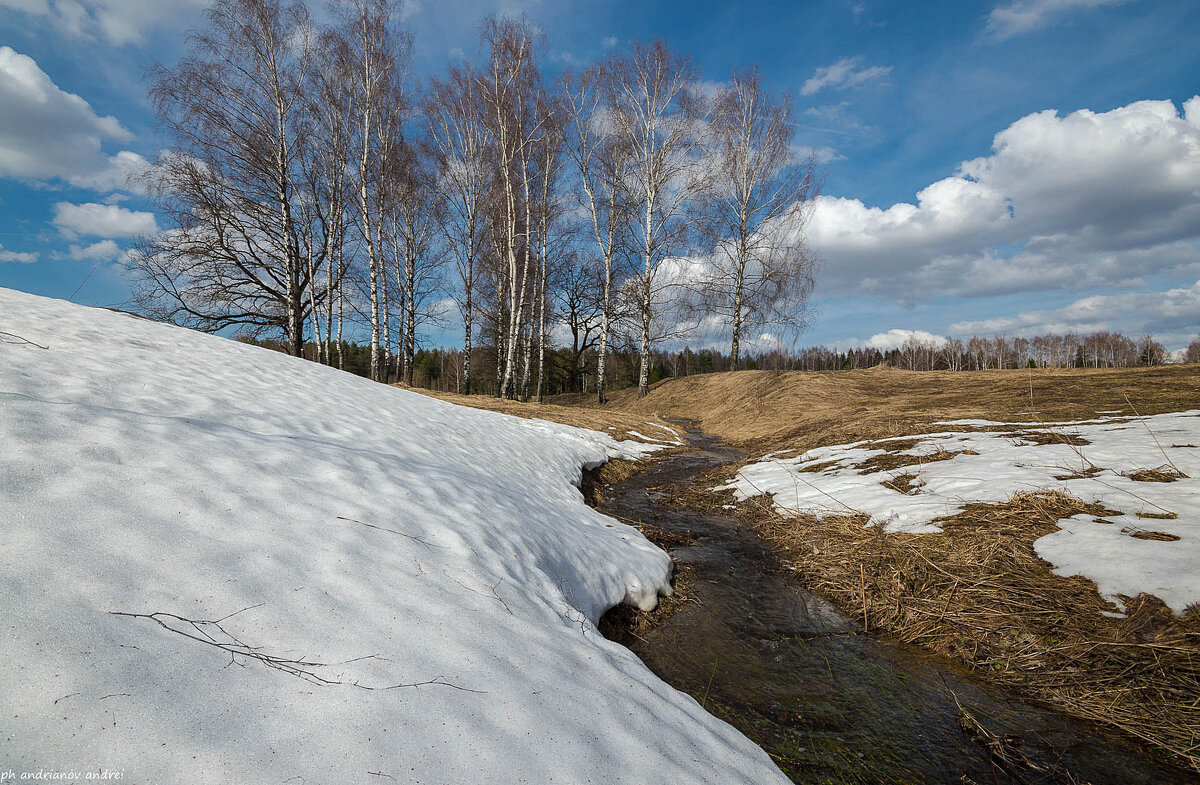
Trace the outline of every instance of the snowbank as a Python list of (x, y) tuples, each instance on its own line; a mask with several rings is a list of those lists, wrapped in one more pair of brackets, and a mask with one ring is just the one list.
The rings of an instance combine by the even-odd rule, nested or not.
[(576, 486), (582, 468), (649, 449), (590, 431), (459, 407), (233, 341), (0, 289), (0, 698), (5, 716), (0, 771), (121, 772), (130, 782), (419, 782), (424, 783), (785, 782), (767, 756), (741, 735), (653, 676), (632, 653), (600, 637), (593, 625), (606, 608), (623, 601), (648, 609), (669, 586), (670, 559), (637, 532), (587, 508)]
[[(978, 420), (939, 423), (945, 425), (1013, 428), (1002, 432), (955, 431), (818, 448), (790, 458), (771, 456), (743, 468), (729, 486), (740, 499), (772, 493), (775, 507), (784, 514), (804, 512), (819, 516), (863, 512), (886, 531), (918, 533), (938, 532), (937, 520), (963, 512), (965, 505), (978, 502), (999, 503), (1022, 491), (1056, 490), (1116, 512), (1101, 519), (1081, 515), (1058, 522), (1061, 530), (1035, 541), (1035, 550), (1062, 575), (1083, 575), (1095, 581), (1101, 594), (1121, 607), (1119, 595), (1154, 594), (1178, 613), (1200, 600), (1200, 510), (1200, 410), (1138, 418), (1116, 418), (1060, 423), (1048, 430), (1040, 423), (996, 423)], [(935, 458), (899, 468), (873, 471), (867, 461), (885, 454)], [(1162, 469), (1164, 475), (1186, 474), (1172, 482), (1138, 481), (1139, 470)], [(910, 474), (907, 494), (881, 483)]]

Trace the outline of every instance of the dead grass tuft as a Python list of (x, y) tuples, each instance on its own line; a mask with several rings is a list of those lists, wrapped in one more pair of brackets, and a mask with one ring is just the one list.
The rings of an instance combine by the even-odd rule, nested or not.
[(1060, 480), (1083, 479), (1092, 477), (1103, 472), (1103, 468), (1093, 465), (1088, 465), (1090, 466), (1061, 475), (1055, 475), (1055, 480)]
[(1179, 471), (1167, 466), (1162, 466), (1152, 469), (1143, 469), (1123, 475), (1130, 479), (1140, 482), (1170, 483), (1185, 476)]
[(1179, 537), (1175, 535), (1159, 531), (1149, 531), (1145, 530), (1124, 528), (1122, 532), (1134, 538), (1144, 540), (1171, 542), (1179, 541)]
[(668, 597), (661, 597), (657, 609), (647, 612), (641, 611), (629, 605), (621, 604), (611, 609), (602, 616), (598, 625), (599, 631), (608, 639), (628, 647), (636, 640), (644, 640), (649, 633), (664, 624), (671, 616), (689, 603), (698, 602), (695, 596), (695, 566), (685, 563), (677, 564), (672, 580), (673, 594)]
[(972, 450), (956, 451), (950, 451), (939, 449), (935, 453), (923, 455), (914, 455), (898, 453), (883, 453), (872, 457), (857, 465), (860, 474), (864, 474), (897, 469), (948, 460), (962, 454), (977, 455), (978, 453)]
[(1092, 442), (1082, 437), (1057, 431), (1048, 430), (1044, 431), (1029, 431), (1014, 433), (1014, 438), (1019, 438), (1024, 445), (1056, 445), (1060, 444), (1079, 447), (1088, 445)]
[(1138, 518), (1147, 519), (1153, 519), (1174, 520), (1179, 518), (1178, 513), (1172, 512), (1155, 513), (1151, 512), (1140, 511), (1135, 513)]
[(920, 492), (920, 490), (926, 483), (917, 476), (910, 473), (906, 473), (894, 476), (881, 482), (881, 485), (899, 493), (907, 495), (913, 495)]

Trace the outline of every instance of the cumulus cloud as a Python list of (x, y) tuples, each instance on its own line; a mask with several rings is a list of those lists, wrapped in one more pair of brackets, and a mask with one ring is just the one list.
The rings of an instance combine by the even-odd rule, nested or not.
[(102, 190), (124, 187), (127, 175), (143, 168), (147, 163), (140, 155), (126, 150), (110, 157), (102, 151), (104, 141), (129, 142), (135, 137), (113, 117), (97, 115), (83, 98), (60, 89), (33, 59), (5, 46), (0, 46), (0, 116), (0, 176), (36, 180), (62, 179), (74, 186)]
[(85, 246), (74, 244), (69, 245), (66, 258), (78, 261), (115, 261), (123, 255), (122, 249), (112, 240), (104, 240)]
[(157, 27), (176, 24), (190, 12), (205, 6), (209, 0), (53, 0), (0, 0), (0, 8), (9, 8), (49, 22), (57, 31), (75, 37), (89, 39), (101, 39), (113, 45), (137, 44), (144, 43), (149, 32)]
[(865, 340), (854, 339), (838, 342), (837, 347), (844, 349), (873, 349), (883, 352), (901, 348), (911, 339), (923, 345), (931, 345), (935, 347), (942, 347), (949, 340), (944, 336), (935, 334), (920, 330), (892, 329), (885, 332), (876, 334)]
[(873, 82), (882, 81), (892, 70), (891, 66), (873, 66), (862, 68), (862, 57), (842, 58), (830, 66), (818, 68), (812, 77), (807, 80), (801, 88), (800, 93), (805, 96), (812, 95), (826, 88), (849, 89)]
[(1086, 333), (1104, 330), (1116, 330), (1131, 335), (1151, 333), (1168, 345), (1186, 344), (1200, 329), (1200, 280), (1191, 286), (1167, 290), (1084, 297), (1060, 308), (1021, 312), (1015, 316), (961, 322), (950, 325), (950, 332), (957, 334), (1004, 334), (1028, 336), (1049, 333)]
[(1003, 39), (1043, 27), (1053, 19), (1073, 9), (1086, 9), (1119, 4), (1127, 0), (1015, 0), (1009, 4), (995, 7), (988, 16), (987, 29), (998, 38)]
[(32, 263), (37, 261), (39, 257), (38, 252), (20, 252), (5, 250), (0, 244), (0, 263)]
[(1052, 109), (1025, 116), (995, 136), (992, 155), (963, 162), (955, 174), (918, 191), (915, 203), (899, 203), (884, 208), (867, 206), (861, 200), (820, 196), (805, 234), (810, 244), (827, 262), (821, 283), (822, 295), (870, 294), (909, 304), (945, 296), (983, 296), (1053, 289), (1081, 291), (1089, 287), (1142, 287), (1150, 275), (1200, 273), (1200, 95), (1185, 102), (1183, 113), (1170, 101), (1143, 101), (1100, 114), (1085, 109), (1062, 117)]
[(67, 202), (57, 202), (54, 207), (54, 217), (52, 223), (66, 236), (73, 239), (81, 235), (88, 235), (106, 238), (130, 237), (155, 232), (157, 228), (154, 213), (133, 211), (116, 205), (95, 203), (75, 204)]

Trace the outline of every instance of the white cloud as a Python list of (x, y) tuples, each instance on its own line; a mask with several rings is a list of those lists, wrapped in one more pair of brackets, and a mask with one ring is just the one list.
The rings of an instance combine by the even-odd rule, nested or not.
[(898, 203), (885, 208), (868, 206), (856, 199), (820, 196), (806, 232), (807, 241), (826, 260), (821, 295), (873, 294), (906, 304), (947, 296), (980, 296), (1051, 289), (1080, 290), (1107, 286), (1142, 287), (1149, 275), (1200, 273), (1200, 96), (1186, 101), (1182, 115), (1170, 101), (1142, 101), (1101, 114), (1084, 110), (1063, 117), (1051, 110), (1028, 115), (995, 136), (992, 155), (962, 163), (955, 174), (918, 191), (916, 203)]
[(146, 165), (146, 161), (136, 153), (124, 151), (110, 157), (101, 150), (104, 141), (129, 142), (135, 137), (113, 117), (97, 115), (83, 98), (60, 89), (32, 58), (18, 53), (6, 46), (0, 46), (0, 124), (0, 176), (36, 180), (62, 179), (75, 186), (101, 190), (125, 187), (126, 175)]
[(942, 347), (949, 340), (944, 336), (935, 334), (920, 330), (892, 329), (885, 332), (876, 334), (865, 340), (854, 339), (838, 342), (836, 346), (842, 349), (874, 349), (884, 352), (901, 348), (911, 339), (921, 344)]
[(950, 325), (950, 332), (961, 335), (978, 334), (1003, 334), (1029, 336), (1050, 333), (1087, 333), (1105, 330), (1116, 330), (1132, 336), (1151, 333), (1169, 346), (1185, 344), (1200, 331), (1200, 280), (1193, 285), (1169, 290), (1093, 296), (1079, 299), (1063, 307), (1051, 309), (1026, 311), (1015, 316), (960, 322)]
[(800, 93), (805, 96), (812, 95), (826, 88), (848, 89), (872, 82), (882, 81), (893, 69), (889, 66), (873, 66), (865, 68), (860, 68), (862, 57), (842, 58), (830, 66), (818, 68), (812, 77), (807, 80), (801, 88)]
[(840, 154), (833, 148), (829, 146), (814, 147), (805, 145), (793, 146), (792, 152), (794, 157), (805, 162), (810, 158), (818, 164), (826, 164), (832, 162), (846, 160), (844, 156)]
[(104, 240), (85, 246), (70, 244), (66, 257), (78, 261), (115, 261), (121, 257), (123, 253), (122, 249), (112, 240)]
[(153, 213), (133, 211), (116, 205), (89, 203), (78, 205), (66, 202), (59, 202), (54, 205), (55, 213), (52, 222), (64, 235), (72, 239), (80, 235), (90, 235), (105, 238), (131, 237), (140, 234), (147, 234), (157, 231), (156, 219)]
[(2, 245), (0, 245), (0, 263), (32, 263), (37, 261), (39, 257), (38, 252), (17, 252), (4, 250)]
[(144, 43), (148, 33), (158, 27), (179, 25), (180, 20), (187, 19), (190, 13), (207, 5), (209, 0), (52, 0), (0, 0), (0, 8), (8, 8), (47, 20), (56, 30), (74, 37), (88, 39), (101, 39), (115, 46)]
[(988, 16), (987, 29), (998, 38), (1003, 39), (1039, 28), (1050, 22), (1053, 18), (1073, 9), (1086, 9), (1119, 4), (1127, 0), (1015, 0), (1008, 5), (995, 7)]
[(603, 38), (601, 43), (603, 48), (607, 49), (611, 49), (616, 47), (619, 43), (619, 39), (615, 36), (608, 36)]

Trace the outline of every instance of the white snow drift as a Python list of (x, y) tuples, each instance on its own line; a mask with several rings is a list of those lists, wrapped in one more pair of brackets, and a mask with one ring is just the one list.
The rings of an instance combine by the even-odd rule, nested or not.
[[(1102, 596), (1123, 608), (1119, 597), (1153, 593), (1179, 614), (1200, 599), (1200, 507), (1200, 410), (1142, 418), (1112, 417), (1069, 423), (995, 423), (963, 419), (942, 426), (1007, 428), (1002, 431), (955, 431), (818, 448), (790, 458), (778, 453), (743, 467), (730, 485), (739, 499), (770, 493), (781, 514), (810, 513), (818, 516), (862, 512), (887, 532), (927, 533), (940, 531), (937, 520), (960, 513), (968, 503), (1002, 503), (1018, 492), (1056, 490), (1117, 512), (1100, 519), (1083, 515), (1059, 521), (1060, 530), (1034, 542), (1037, 553), (1063, 575), (1082, 575), (1095, 581)], [(891, 470), (873, 471), (863, 463), (887, 451), (912, 456), (954, 456)], [(1143, 469), (1161, 469), (1166, 475), (1186, 474), (1172, 482), (1144, 482), (1130, 477)], [(907, 494), (881, 484), (901, 475), (914, 475)], [(1138, 538), (1152, 531), (1172, 536), (1177, 540)], [(900, 450), (895, 442), (916, 438), (915, 446)], [(1034, 431), (1048, 436), (1044, 445), (1028, 438)]]
[(598, 433), (462, 408), (228, 340), (0, 289), (0, 701), (4, 714), (0, 771), (123, 772), (125, 781), (152, 783), (232, 782), (608, 783), (786, 782), (762, 750), (652, 675), (634, 655), (598, 635), (593, 622), (621, 600), (648, 609), (669, 586), (670, 560), (637, 532), (588, 508), (576, 487), (581, 468), (648, 449)]

